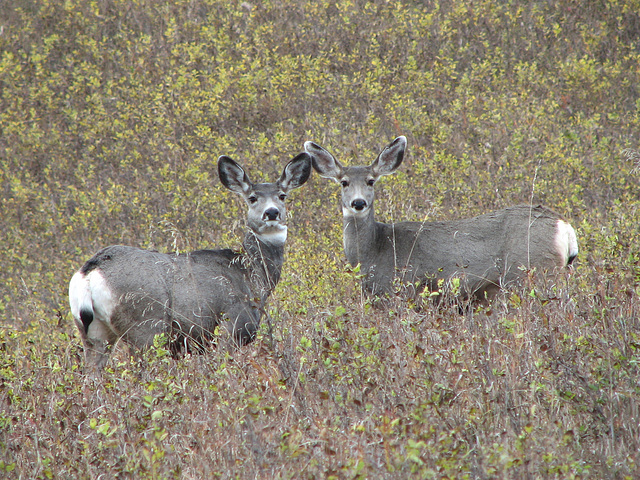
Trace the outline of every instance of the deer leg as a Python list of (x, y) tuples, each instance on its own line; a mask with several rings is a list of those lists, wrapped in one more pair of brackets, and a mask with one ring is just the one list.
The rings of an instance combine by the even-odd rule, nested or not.
[(246, 345), (254, 340), (260, 324), (260, 311), (254, 306), (240, 304), (226, 312), (225, 316), (227, 319), (226, 326), (233, 338), (235, 343), (239, 346)]

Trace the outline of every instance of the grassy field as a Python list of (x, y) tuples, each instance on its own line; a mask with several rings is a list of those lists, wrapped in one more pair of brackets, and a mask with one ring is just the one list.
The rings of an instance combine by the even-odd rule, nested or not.
[[(613, 1), (330, 1), (106, 0), (17, 0), (0, 4), (0, 243), (4, 249), (0, 259), (0, 478), (33, 479), (387, 478), (394, 479), (634, 479), (640, 474), (640, 0)], [(399, 172), (379, 182), (376, 207), (378, 220), (448, 220), (516, 204), (544, 203), (562, 214), (575, 226), (581, 250), (573, 274), (532, 281), (464, 314), (454, 307), (416, 309), (400, 298), (381, 310), (361, 296), (357, 275), (345, 267), (337, 186), (316, 176), (289, 197), (289, 238), (282, 280), (272, 297), (257, 341), (237, 351), (224, 341), (205, 355), (173, 359), (161, 345), (139, 353), (119, 344), (100, 381), (87, 380), (80, 340), (69, 311), (66, 288), (73, 273), (100, 247), (118, 243), (170, 252), (241, 245), (245, 205), (219, 184), (215, 160), (223, 153), (241, 162), (257, 179), (273, 180), (308, 139), (323, 145), (346, 164), (371, 162), (382, 147), (400, 134), (408, 137), (408, 154)]]

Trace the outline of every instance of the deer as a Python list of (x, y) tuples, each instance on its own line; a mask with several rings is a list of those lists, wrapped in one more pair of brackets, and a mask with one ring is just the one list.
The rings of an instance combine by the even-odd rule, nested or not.
[(279, 179), (273, 183), (253, 183), (243, 168), (227, 155), (218, 158), (218, 173), (223, 186), (242, 197), (248, 206), (246, 221), (248, 227), (241, 252), (229, 249), (199, 250), (188, 253), (170, 254), (122, 245), (112, 245), (100, 250), (73, 275), (69, 284), (70, 309), (84, 346), (85, 363), (101, 372), (107, 362), (110, 350), (120, 340), (140, 349), (153, 345), (155, 335), (166, 334), (172, 354), (200, 352), (215, 339), (216, 327), (227, 328), (234, 345), (241, 346), (253, 342), (259, 327), (265, 304), (280, 279), (287, 233), (285, 200), (290, 191), (303, 185), (308, 179), (312, 170), (310, 156), (301, 152), (286, 165)]
[[(548, 272), (570, 269), (579, 251), (575, 229), (554, 211), (541, 205), (523, 205), (513, 206), (474, 217), (449, 221), (384, 223), (376, 221), (374, 214), (375, 185), (381, 177), (394, 173), (401, 166), (407, 146), (406, 136), (399, 136), (383, 149), (376, 159), (368, 166), (343, 166), (330, 152), (308, 140), (304, 145), (305, 151), (311, 156), (313, 168), (323, 177), (333, 180), (341, 185), (341, 205), (343, 216), (343, 240), (346, 259), (353, 268), (359, 266), (363, 290), (367, 295), (381, 298), (398, 291), (398, 284), (412, 288), (411, 292), (424, 294), (426, 290), (436, 296), (442, 291), (453, 291), (456, 299), (488, 301), (504, 288), (521, 281), (529, 271)], [(451, 288), (453, 278), (460, 279), (457, 288)]]

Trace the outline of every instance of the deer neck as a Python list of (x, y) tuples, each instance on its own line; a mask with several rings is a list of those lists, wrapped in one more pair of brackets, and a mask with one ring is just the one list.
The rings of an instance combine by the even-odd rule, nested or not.
[(359, 263), (364, 267), (368, 268), (372, 260), (375, 247), (382, 224), (375, 222), (373, 208), (370, 208), (365, 215), (344, 215), (343, 220), (343, 236), (344, 248), (347, 260), (353, 267)]
[(280, 242), (266, 242), (260, 239), (253, 231), (249, 230), (246, 234), (243, 242), (243, 246), (246, 253), (247, 266), (250, 276), (250, 280), (255, 290), (259, 295), (263, 303), (276, 286), (280, 279), (282, 267), (284, 260), (284, 241)]

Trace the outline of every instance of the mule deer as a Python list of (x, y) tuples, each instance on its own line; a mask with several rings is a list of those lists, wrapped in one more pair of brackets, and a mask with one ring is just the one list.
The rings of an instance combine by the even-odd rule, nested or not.
[(323, 177), (332, 179), (342, 185), (341, 202), (343, 217), (343, 240), (347, 260), (353, 266), (360, 264), (364, 291), (374, 295), (390, 293), (397, 278), (403, 283), (436, 291), (439, 281), (460, 277), (460, 294), (465, 298), (472, 296), (482, 299), (493, 295), (502, 287), (521, 279), (524, 275), (523, 269), (553, 270), (571, 265), (578, 252), (575, 230), (556, 213), (542, 206), (514, 206), (472, 218), (445, 222), (402, 222), (388, 225), (374, 220), (374, 185), (381, 176), (392, 174), (401, 164), (406, 148), (406, 137), (400, 136), (383, 149), (375, 161), (369, 166), (343, 167), (329, 152), (313, 142), (305, 142), (305, 150), (311, 156), (314, 169)]
[(219, 178), (225, 187), (243, 197), (248, 205), (247, 223), (249, 228), (243, 241), (244, 253), (227, 250), (199, 250), (186, 254), (172, 255), (121, 245), (109, 246), (99, 251), (72, 277), (69, 287), (70, 308), (84, 345), (86, 362), (100, 369), (106, 364), (110, 347), (120, 339), (137, 347), (152, 345), (155, 334), (168, 334), (172, 351), (201, 350), (222, 320), (239, 346), (253, 341), (258, 328), (264, 304), (280, 279), (287, 233), (285, 201), (288, 191), (305, 184), (311, 172), (310, 156), (303, 152), (288, 163), (278, 181), (274, 183), (252, 183), (242, 167), (227, 156), (220, 156), (218, 163)]

